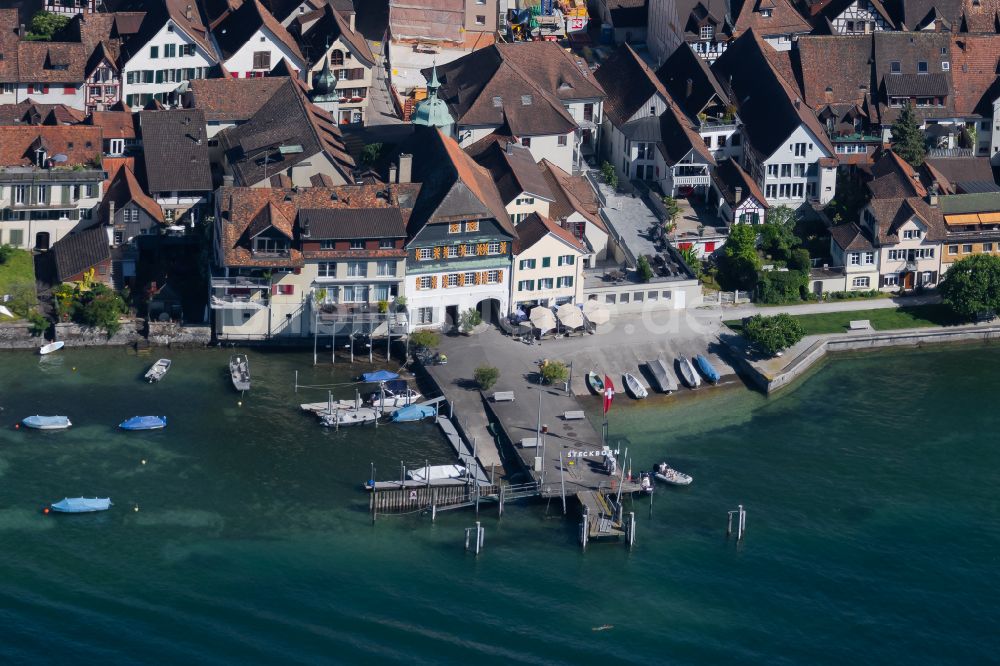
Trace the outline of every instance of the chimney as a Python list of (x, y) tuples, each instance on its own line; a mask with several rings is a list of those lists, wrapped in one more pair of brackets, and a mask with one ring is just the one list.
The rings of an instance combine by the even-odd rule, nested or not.
[(19, 37), (23, 40), (26, 34), (25, 24), (21, 23), (19, 27), (18, 33)]
[(742, 187), (737, 185), (734, 189), (734, 204), (738, 205), (742, 198)]
[(801, 100), (798, 98), (797, 97), (794, 101), (794, 105), (796, 109), (799, 109), (800, 108)]
[(508, 142), (504, 144), (505, 151), (508, 155), (513, 153), (513, 142)]
[(690, 78), (686, 78), (686, 88), (685, 97), (690, 98), (693, 92), (693, 80)]
[(355, 22), (355, 13), (356, 12), (352, 11), (349, 14), (349, 25), (352, 32), (356, 31)]
[(302, 220), (301, 229), (301, 238), (310, 238), (311, 234), (310, 229), (310, 224), (307, 216)]
[(193, 9), (191, 4), (187, 4), (185, 12), (185, 16), (188, 21), (191, 21), (193, 18)]
[(110, 225), (114, 225), (115, 205), (114, 200), (109, 200), (108, 214), (108, 218), (106, 224)]
[(410, 183), (412, 174), (412, 154), (401, 154), (399, 158), (398, 184)]
[(228, 187), (232, 187), (234, 184), (234, 178), (233, 174), (223, 174), (223, 186)]
[(389, 166), (388, 183), (397, 183), (397, 165), (393, 164)]

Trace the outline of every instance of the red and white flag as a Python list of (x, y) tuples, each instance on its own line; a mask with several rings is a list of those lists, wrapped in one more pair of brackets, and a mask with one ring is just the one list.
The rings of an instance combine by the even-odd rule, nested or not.
[(603, 410), (605, 415), (607, 414), (611, 407), (615, 393), (614, 386), (612, 380), (609, 376), (605, 375), (604, 380), (605, 389), (604, 391)]

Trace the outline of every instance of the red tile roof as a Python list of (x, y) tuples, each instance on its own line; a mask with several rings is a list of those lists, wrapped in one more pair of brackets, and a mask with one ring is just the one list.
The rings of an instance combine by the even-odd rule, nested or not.
[(143, 191), (131, 169), (127, 166), (121, 166), (117, 171), (101, 202), (99, 219), (106, 224), (111, 224), (109, 212), (111, 202), (115, 203), (115, 210), (120, 210), (129, 203), (133, 202), (148, 213), (152, 217), (160, 223), (164, 221), (162, 210), (158, 204), (147, 194)]
[(574, 235), (548, 218), (535, 212), (529, 215), (517, 225), (517, 237), (514, 243), (514, 251), (515, 255), (525, 251), (550, 234), (558, 238), (579, 252), (586, 254), (588, 251)]
[[(1000, 96), (994, 86), (997, 82), (1000, 63), (1000, 36), (995, 34), (985, 35), (956, 34), (952, 36), (951, 63), (950, 69), (952, 78), (955, 112), (961, 115), (978, 113), (992, 116), (992, 98)], [(990, 99), (984, 99), (987, 91), (991, 91)]]
[(99, 166), (101, 162), (102, 140), (102, 128), (82, 125), (64, 125), (52, 126), (43, 125), (39, 126), (0, 126), (0, 166), (29, 166), (34, 164), (35, 145), (43, 146), (50, 157), (61, 153), (67, 156), (67, 161), (59, 163), (59, 167), (68, 167), (90, 165)]

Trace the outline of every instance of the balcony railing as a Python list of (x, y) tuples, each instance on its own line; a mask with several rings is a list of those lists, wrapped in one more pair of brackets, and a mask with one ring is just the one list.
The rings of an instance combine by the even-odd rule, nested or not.
[(710, 182), (710, 176), (706, 174), (694, 175), (674, 176), (672, 180), (675, 186), (689, 186), (708, 185)]

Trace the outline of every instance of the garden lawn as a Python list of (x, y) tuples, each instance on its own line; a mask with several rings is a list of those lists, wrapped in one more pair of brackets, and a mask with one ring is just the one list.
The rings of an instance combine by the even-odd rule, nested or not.
[(15, 250), (6, 262), (0, 265), (0, 301), (4, 294), (10, 293), (13, 285), (23, 282), (29, 283), (34, 286), (35, 280), (33, 256), (30, 252), (23, 250)]
[[(847, 332), (850, 321), (869, 320), (873, 329), (882, 331), (899, 329), (954, 325), (965, 322), (955, 316), (948, 307), (942, 304), (932, 304), (909, 307), (877, 309), (797, 315), (792, 316), (802, 327), (805, 335), (840, 333)], [(739, 321), (726, 321), (726, 325), (736, 332), (740, 332), (743, 324)]]

